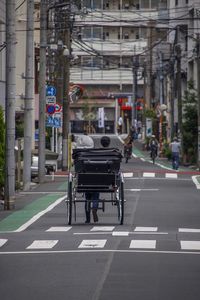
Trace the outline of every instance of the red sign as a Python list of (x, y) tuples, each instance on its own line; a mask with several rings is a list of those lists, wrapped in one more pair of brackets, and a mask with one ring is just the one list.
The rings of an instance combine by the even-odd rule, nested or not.
[(46, 108), (46, 112), (50, 115), (54, 114), (55, 112), (55, 105), (47, 105)]

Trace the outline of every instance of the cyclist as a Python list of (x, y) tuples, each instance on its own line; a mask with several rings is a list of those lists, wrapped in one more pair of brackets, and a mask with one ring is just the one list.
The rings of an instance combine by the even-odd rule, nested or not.
[[(158, 142), (154, 134), (153, 136), (152, 134), (151, 139), (149, 143), (150, 153), (150, 155), (152, 159), (155, 158), (158, 154)], [(153, 157), (153, 152), (155, 153), (155, 157)]]
[(132, 144), (133, 140), (131, 136), (129, 135), (126, 140), (124, 146), (124, 153), (125, 161), (127, 164), (128, 160), (129, 158), (130, 160), (132, 153)]

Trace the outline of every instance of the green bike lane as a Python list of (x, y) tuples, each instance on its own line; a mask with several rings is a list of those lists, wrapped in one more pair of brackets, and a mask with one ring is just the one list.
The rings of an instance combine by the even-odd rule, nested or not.
[[(20, 193), (23, 200), (23, 204), (18, 210), (17, 204), (20, 194), (15, 201), (16, 205), (16, 210), (7, 211), (4, 215), (4, 211), (0, 211), (0, 233), (5, 232), (20, 232), (24, 230), (37, 220), (43, 215), (54, 208), (58, 204), (65, 200), (66, 196), (67, 185), (66, 181), (58, 186), (57, 185), (53, 193), (51, 192), (47, 192), (41, 191), (41, 184), (40, 186), (40, 190), (36, 189), (32, 191), (32, 195), (34, 195), (34, 199), (30, 202), (30, 193)], [(41, 194), (45, 193), (45, 195)]]

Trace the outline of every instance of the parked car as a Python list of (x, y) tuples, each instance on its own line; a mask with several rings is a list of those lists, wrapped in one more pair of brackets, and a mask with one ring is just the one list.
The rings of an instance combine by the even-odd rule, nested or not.
[[(45, 173), (46, 175), (50, 175), (51, 173), (56, 171), (57, 169), (57, 162), (58, 154), (50, 151), (49, 150), (45, 150)], [(38, 154), (37, 152), (32, 155), (31, 176), (32, 178), (37, 177), (38, 177), (38, 161), (39, 159), (37, 154)]]

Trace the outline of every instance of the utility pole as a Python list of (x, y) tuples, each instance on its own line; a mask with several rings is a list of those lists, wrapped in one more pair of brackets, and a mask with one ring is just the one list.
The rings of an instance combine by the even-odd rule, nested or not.
[(175, 86), (174, 82), (175, 84), (174, 67), (174, 56), (170, 62), (170, 74), (171, 72), (170, 79), (171, 92), (170, 95), (170, 122), (171, 132), (170, 136), (171, 140), (173, 139), (174, 135), (174, 106), (175, 90)]
[(68, 169), (68, 145), (69, 123), (69, 92), (69, 57), (71, 45), (70, 38), (70, 18), (71, 6), (70, 1), (68, 1), (64, 19), (65, 20), (64, 25), (64, 46), (68, 47), (63, 51), (63, 64), (64, 68), (63, 73), (63, 118), (62, 137), (62, 170), (65, 171)]
[(136, 54), (136, 49), (134, 48), (133, 65), (132, 69), (133, 77), (132, 94), (132, 126), (136, 125), (135, 124), (135, 120), (137, 120), (137, 94), (138, 90), (137, 85), (137, 71), (139, 64), (138, 59), (139, 59), (137, 55)]
[(26, 55), (25, 90), (25, 100), (24, 129), (24, 156), (23, 179), (23, 189), (26, 191), (30, 189), (31, 177), (31, 152), (32, 148), (33, 116), (33, 105), (34, 83), (33, 71), (34, 55), (34, 0), (27, 0), (27, 16), (26, 39)]
[(47, 0), (41, 0), (40, 7), (40, 63), (39, 84), (39, 153), (38, 151), (39, 157), (38, 165), (39, 173), (39, 183), (40, 183), (44, 182), (45, 172), (45, 116), (46, 94), (46, 58), (47, 36)]
[(14, 208), (15, 202), (15, 155), (14, 151), (15, 145), (15, 115), (16, 77), (16, 44), (15, 11), (15, 0), (6, 1), (6, 105), (5, 109), (6, 137), (6, 147), (5, 151), (6, 155), (5, 168), (5, 204), (4, 209), (9, 210)]
[[(182, 144), (182, 98), (181, 81), (181, 49), (180, 45), (176, 45), (176, 49), (175, 47), (176, 52), (177, 68), (177, 81), (176, 79), (177, 85), (177, 91), (178, 109), (178, 131), (181, 141), (181, 146)], [(181, 148), (182, 150), (182, 147)]]
[(198, 151), (198, 167), (200, 171), (200, 34), (197, 34), (197, 40), (196, 44), (197, 52), (197, 93), (198, 109)]

